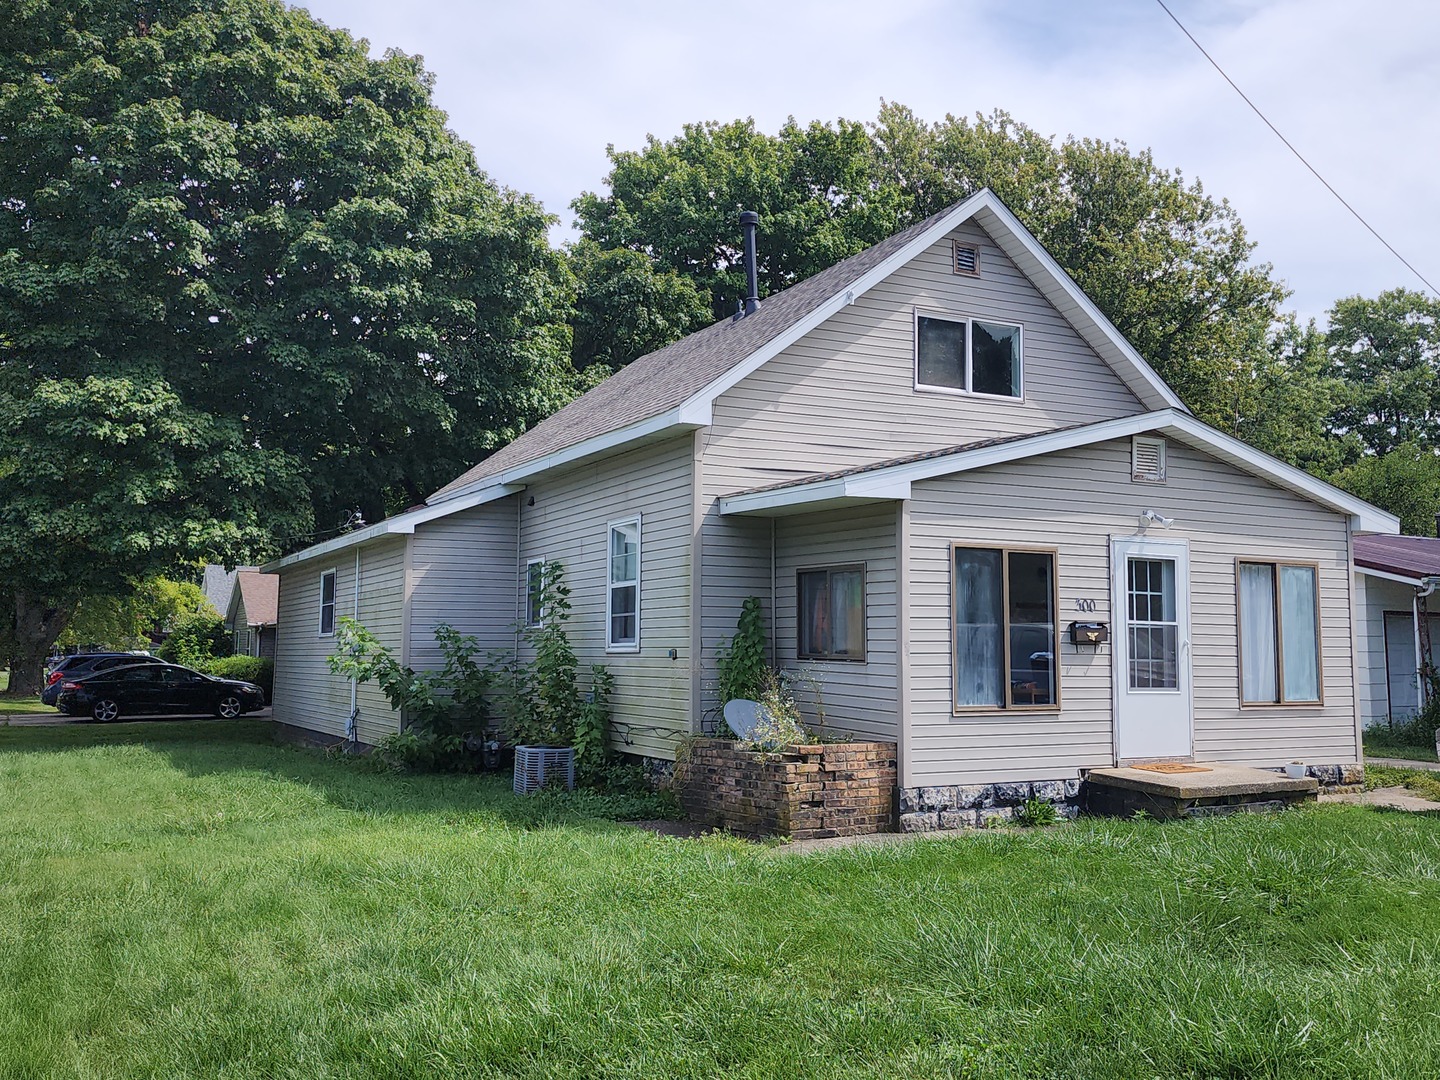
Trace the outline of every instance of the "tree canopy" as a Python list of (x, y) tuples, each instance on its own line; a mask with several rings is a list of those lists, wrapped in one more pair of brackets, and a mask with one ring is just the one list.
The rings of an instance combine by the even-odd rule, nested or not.
[(417, 500), (564, 402), (575, 390), (568, 328), (571, 276), (545, 235), (551, 220), (531, 198), (502, 190), (485, 176), (430, 102), (431, 79), (417, 59), (394, 51), (372, 60), (365, 45), (275, 0), (17, 0), (0, 26), (0, 483), (0, 590), (15, 615), (0, 632), (27, 675), (80, 595), (116, 593), (132, 581), (190, 558), (236, 561), (299, 546), (358, 506), (369, 520)]

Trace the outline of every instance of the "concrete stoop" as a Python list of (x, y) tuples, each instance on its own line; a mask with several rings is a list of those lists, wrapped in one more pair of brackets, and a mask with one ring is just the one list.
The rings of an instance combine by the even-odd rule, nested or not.
[(1129, 817), (1140, 811), (1158, 819), (1195, 818), (1245, 812), (1276, 811), (1302, 803), (1316, 801), (1320, 783), (1313, 775), (1295, 779), (1272, 771), (1230, 765), (1197, 763), (1204, 772), (1163, 773), (1128, 767), (1089, 770), (1082, 785), (1081, 798), (1085, 811), (1095, 815)]

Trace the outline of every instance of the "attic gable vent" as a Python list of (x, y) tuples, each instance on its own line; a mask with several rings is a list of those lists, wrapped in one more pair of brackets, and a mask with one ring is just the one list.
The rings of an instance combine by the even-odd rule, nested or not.
[(1132, 479), (1137, 482), (1162, 483), (1166, 481), (1166, 444), (1163, 438), (1136, 436), (1132, 438)]
[(977, 245), (962, 242), (957, 240), (952, 242), (953, 246), (953, 272), (959, 275), (980, 277), (980, 253)]

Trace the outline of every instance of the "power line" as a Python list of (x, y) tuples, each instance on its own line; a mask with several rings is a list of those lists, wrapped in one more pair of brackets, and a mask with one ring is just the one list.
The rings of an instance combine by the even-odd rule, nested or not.
[(1346, 209), (1367, 230), (1433, 293), (1440, 296), (1440, 291), (1369, 223), (1315, 168), (1275, 126), (1204, 48), (1170, 9), (1163, 0), (1155, 0), (1183, 33), (1252, 110), (1295, 156)]

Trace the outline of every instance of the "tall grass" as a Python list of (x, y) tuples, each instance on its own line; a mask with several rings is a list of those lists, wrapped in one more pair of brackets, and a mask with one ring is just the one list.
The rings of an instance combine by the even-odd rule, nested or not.
[(1265, 1077), (1440, 1076), (1440, 820), (1346, 806), (1186, 824), (1089, 822), (1059, 830), (935, 840), (800, 856), (720, 837), (691, 841), (662, 838), (603, 819), (612, 806), (581, 798), (514, 799), (501, 779), (384, 776), (316, 753), (268, 745), (263, 722), (0, 729), (0, 1077), (388, 1078), (393, 1077)]

